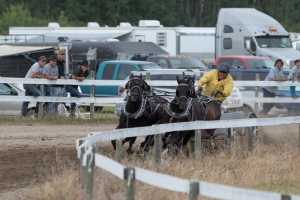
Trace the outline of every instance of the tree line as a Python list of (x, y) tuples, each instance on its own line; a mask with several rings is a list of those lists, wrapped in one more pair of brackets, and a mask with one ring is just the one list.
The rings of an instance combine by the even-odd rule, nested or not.
[(214, 27), (217, 21), (218, 13), (221, 8), (237, 7), (244, 8), (254, 8), (267, 14), (279, 21), (285, 28), (288, 32), (300, 32), (300, 20), (298, 16), (298, 8), (300, 8), (300, 1), (296, 0), (162, 0), (116, 0), (112, 1), (102, 0), (42, 0), (0, 0), (0, 34), (8, 34), (9, 27), (16, 26), (47, 26), (49, 22), (57, 22), (62, 26), (87, 26), (87, 22), (97, 22), (102, 26), (116, 26), (121, 22), (130, 22), (134, 27), (138, 25), (139, 20), (146, 19), (153, 19), (158, 20), (166, 27), (172, 27), (182, 25), (190, 27)]

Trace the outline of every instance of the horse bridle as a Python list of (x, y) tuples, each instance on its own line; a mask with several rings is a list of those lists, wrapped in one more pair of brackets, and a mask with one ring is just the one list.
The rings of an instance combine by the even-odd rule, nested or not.
[[(184, 83), (181, 83), (180, 85), (179, 83), (176, 89), (176, 92), (178, 88), (181, 87), (187, 87), (189, 90), (191, 95), (191, 88), (188, 84)], [(178, 103), (179, 101), (179, 99), (184, 98), (185, 98), (187, 102), (188, 102), (188, 101), (190, 97), (182, 96), (177, 97), (177, 95), (175, 95), (175, 99), (176, 99)]]
[(129, 95), (127, 96), (131, 96), (132, 90), (136, 88), (138, 89), (138, 92), (140, 96), (144, 94), (146, 92), (140, 87), (142, 86), (132, 86), (134, 87), (130, 88), (131, 81), (135, 79), (138, 80), (139, 80), (144, 84), (142, 79), (137, 77), (132, 77), (134, 78), (131, 78), (128, 84), (128, 85), (130, 89), (126, 89), (129, 90)]

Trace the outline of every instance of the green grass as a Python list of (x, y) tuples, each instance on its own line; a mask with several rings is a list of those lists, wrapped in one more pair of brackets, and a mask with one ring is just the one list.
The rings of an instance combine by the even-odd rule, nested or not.
[(300, 194), (300, 180), (283, 180), (279, 181), (273, 181), (266, 184), (256, 185), (253, 188), (255, 189), (267, 191), (275, 191), (279, 193), (288, 194)]
[[(114, 114), (114, 108), (112, 107), (104, 107), (101, 112), (95, 112), (95, 118), (93, 119), (88, 119), (90, 115), (85, 115), (86, 119), (73, 119), (69, 117), (64, 116), (50, 117), (46, 117), (39, 119), (40, 118), (33, 119), (30, 117), (10, 116), (1, 116), (0, 114), (0, 124), (4, 124), (9, 125), (14, 124), (31, 123), (60, 124), (91, 124), (96, 123), (94, 124), (101, 123), (118, 123), (119, 116), (118, 118), (118, 116)], [(87, 112), (80, 108), (80, 112), (82, 113), (86, 113)]]

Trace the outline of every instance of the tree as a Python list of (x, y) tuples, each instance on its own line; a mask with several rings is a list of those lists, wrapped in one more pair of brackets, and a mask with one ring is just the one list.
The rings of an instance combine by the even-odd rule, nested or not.
[(0, 20), (0, 28), (1, 34), (8, 34), (8, 30), (10, 26), (33, 26), (39, 24), (37, 19), (34, 19), (31, 15), (30, 11), (26, 8), (25, 8), (23, 4), (19, 4), (15, 5), (11, 5), (4, 11)]

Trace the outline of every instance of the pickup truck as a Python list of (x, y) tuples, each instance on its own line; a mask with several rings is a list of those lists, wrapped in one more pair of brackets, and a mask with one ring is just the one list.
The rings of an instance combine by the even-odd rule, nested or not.
[(190, 69), (200, 71), (207, 71), (209, 70), (205, 64), (203, 62), (196, 58), (191, 56), (173, 55), (159, 55), (157, 56), (149, 56), (147, 59), (147, 61), (153, 62), (158, 64), (161, 68), (166, 69)]
[(227, 63), (233, 68), (258, 69), (269, 69), (273, 67), (275, 62), (268, 57), (250, 56), (230, 55), (227, 56), (219, 56), (216, 61), (216, 66), (217, 66), (221, 63)]
[[(105, 61), (101, 62), (96, 72), (95, 76), (95, 80), (123, 80), (130, 75), (131, 71), (134, 71), (148, 69), (161, 69), (161, 67), (156, 64), (152, 62), (140, 61), (114, 60), (116, 61)], [(95, 97), (116, 97), (123, 92), (119, 90), (124, 90), (124, 88), (119, 86), (111, 86), (108, 85), (104, 86), (95, 86)], [(84, 97), (90, 97), (90, 86), (86, 85), (80, 86), (82, 93)], [(90, 103), (82, 103), (82, 106), (89, 110)], [(104, 105), (95, 105), (95, 110), (101, 110)], [(86, 79), (90, 79), (89, 75)]]

